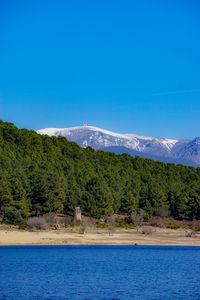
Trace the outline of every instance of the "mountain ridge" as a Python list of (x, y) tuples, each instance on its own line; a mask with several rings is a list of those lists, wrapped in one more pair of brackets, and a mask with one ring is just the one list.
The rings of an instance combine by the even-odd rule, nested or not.
[(130, 151), (137, 152), (137, 155), (141, 155), (142, 157), (149, 158), (166, 162), (180, 163), (197, 167), (200, 166), (200, 138), (198, 137), (192, 140), (181, 140), (152, 137), (148, 137), (136, 134), (126, 134), (116, 133), (92, 126), (82, 126), (67, 128), (46, 128), (35, 131), (40, 134), (46, 134), (50, 136), (61, 136), (65, 137), (70, 141), (75, 142), (84, 148), (89, 146), (97, 150), (110, 151), (110, 147), (114, 153), (127, 153), (135, 156), (136, 154)]

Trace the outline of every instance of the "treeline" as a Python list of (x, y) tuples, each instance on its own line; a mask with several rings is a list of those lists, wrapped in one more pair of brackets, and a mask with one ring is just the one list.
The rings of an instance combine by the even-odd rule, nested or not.
[(0, 214), (3, 221), (13, 220), (13, 224), (25, 221), (29, 216), (37, 216), (53, 212), (58, 213), (72, 213), (77, 205), (81, 207), (83, 214), (94, 217), (108, 216), (114, 213), (130, 213), (137, 208), (143, 208), (150, 218), (158, 208), (165, 208), (170, 210), (172, 216), (177, 219), (200, 219), (200, 168), (188, 167), (181, 165), (167, 164), (137, 157), (134, 158), (126, 154), (119, 155), (101, 151), (96, 151), (89, 147), (84, 149), (72, 142), (68, 142), (64, 137), (52, 137), (39, 135), (35, 132), (24, 129), (19, 129), (12, 124), (0, 121)]

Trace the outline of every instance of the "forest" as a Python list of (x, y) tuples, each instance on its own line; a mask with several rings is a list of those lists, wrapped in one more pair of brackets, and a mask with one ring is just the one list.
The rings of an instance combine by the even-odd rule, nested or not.
[(200, 168), (191, 167), (160, 162), (131, 156), (127, 154), (118, 155), (108, 152), (96, 151), (89, 147), (84, 149), (62, 137), (50, 137), (46, 135), (39, 135), (35, 131), (24, 129), (19, 129), (11, 123), (0, 121), (0, 215), (2, 222), (9, 221), (15, 225), (25, 221), (30, 217), (53, 213), (59, 213), (68, 214), (73, 213), (75, 207), (80, 206), (84, 215), (98, 218), (120, 213), (129, 214), (137, 208), (143, 209), (149, 218), (159, 209), (165, 209), (169, 211), (172, 217), (178, 220), (200, 220)]

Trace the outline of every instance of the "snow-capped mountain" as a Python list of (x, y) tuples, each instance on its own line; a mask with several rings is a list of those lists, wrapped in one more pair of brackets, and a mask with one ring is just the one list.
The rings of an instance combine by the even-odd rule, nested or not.
[(134, 156), (138, 155), (142, 157), (150, 158), (167, 162), (181, 163), (195, 166), (200, 165), (200, 138), (197, 138), (192, 141), (190, 140), (177, 140), (161, 138), (147, 137), (134, 134), (120, 134), (90, 126), (80, 126), (82, 127), (62, 128), (49, 128), (38, 130), (37, 133), (42, 134), (46, 134), (50, 136), (61, 136), (66, 137), (69, 141), (73, 141), (85, 148), (89, 146), (97, 150), (111, 151), (119, 154), (124, 153), (128, 153)]

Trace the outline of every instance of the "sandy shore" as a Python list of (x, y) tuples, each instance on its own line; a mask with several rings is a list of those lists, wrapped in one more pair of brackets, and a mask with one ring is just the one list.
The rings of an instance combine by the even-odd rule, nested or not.
[(0, 246), (7, 245), (131, 245), (135, 244), (142, 245), (167, 245), (200, 246), (200, 236), (199, 232), (195, 237), (186, 237), (186, 231), (182, 229), (177, 230), (163, 229), (153, 229), (153, 233), (149, 235), (138, 233), (134, 230), (119, 230), (114, 233), (110, 235), (106, 230), (97, 230), (83, 234), (76, 232), (71, 232), (67, 229), (59, 230), (43, 231), (31, 232), (8, 228), (0, 228)]

